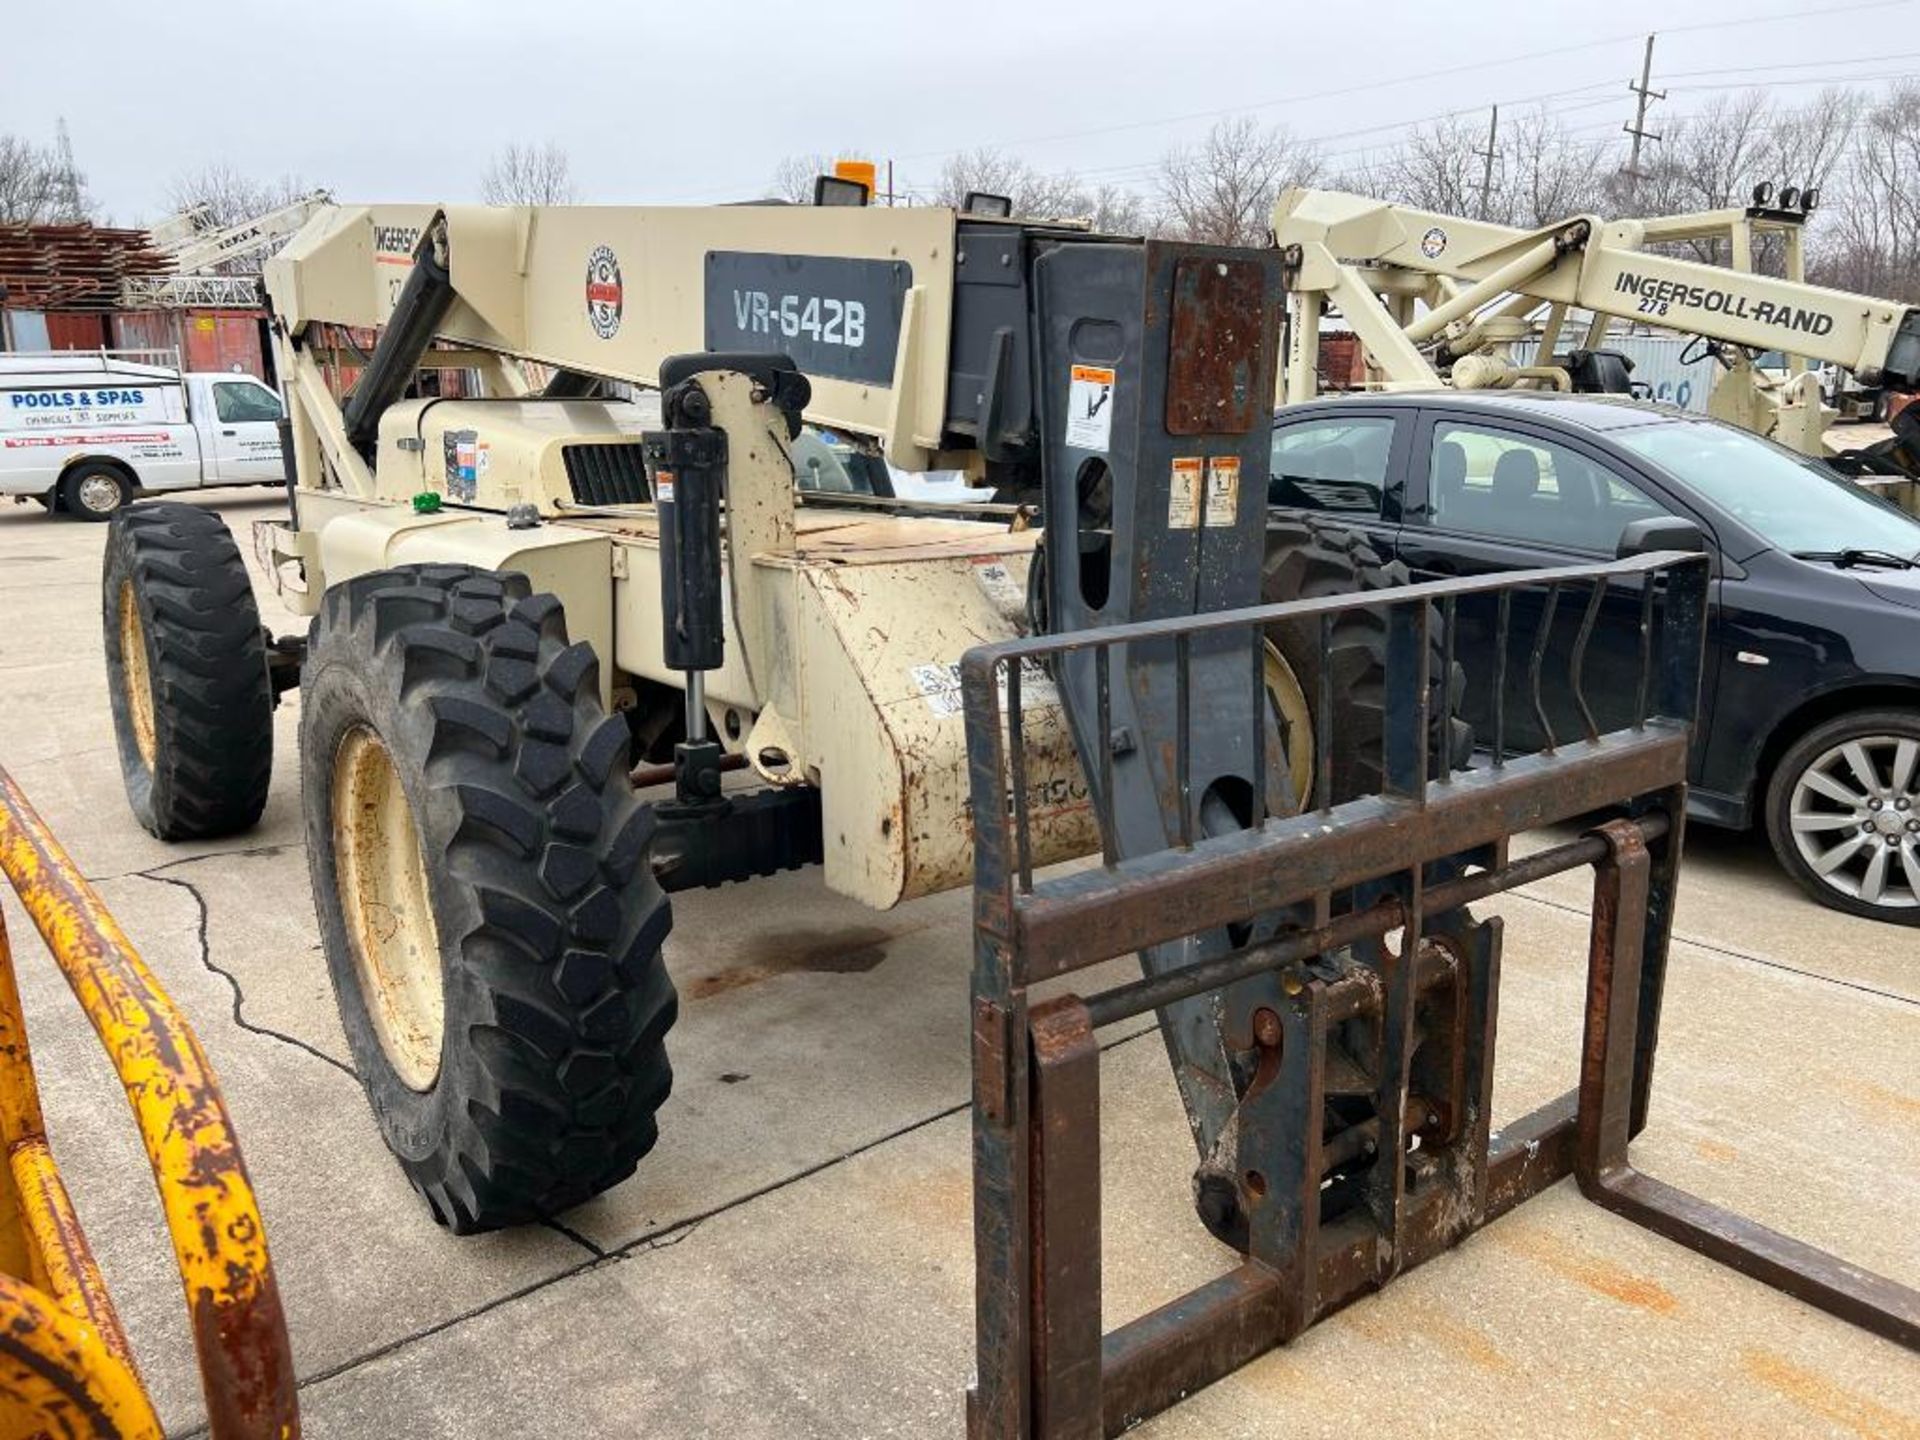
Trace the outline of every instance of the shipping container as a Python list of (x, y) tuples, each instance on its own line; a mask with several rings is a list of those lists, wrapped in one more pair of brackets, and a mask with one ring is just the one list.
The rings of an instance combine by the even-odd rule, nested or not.
[(118, 311), (109, 316), (114, 348), (130, 350), (181, 351), (182, 347), (178, 326), (179, 312), (168, 310), (148, 311)]
[[(1681, 335), (1613, 334), (1606, 337), (1603, 347), (1621, 352), (1632, 361), (1631, 380), (1649, 386), (1652, 399), (1694, 413), (1705, 414), (1719, 368), (1695, 337)], [(1515, 364), (1532, 365), (1538, 342), (1518, 342), (1511, 348)], [(1583, 337), (1585, 329), (1567, 325), (1558, 351), (1563, 355)], [(1680, 363), (1691, 346), (1691, 363)]]
[(264, 318), (260, 311), (207, 310), (183, 312), (181, 323), (183, 363), (188, 370), (203, 372), (227, 371), (247, 373), (264, 380), (271, 379), (265, 363), (262, 337)]
[(45, 314), (35, 310), (15, 309), (0, 311), (0, 348), (18, 352), (40, 352), (49, 348)]
[(46, 313), (48, 350), (98, 350), (107, 347), (109, 343), (105, 314), (95, 312), (54, 312)]

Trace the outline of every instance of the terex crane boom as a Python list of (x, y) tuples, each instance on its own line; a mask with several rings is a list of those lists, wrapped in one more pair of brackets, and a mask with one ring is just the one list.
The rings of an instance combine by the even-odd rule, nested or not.
[(325, 191), (313, 191), (268, 211), (222, 228), (192, 228), (205, 211), (204, 205), (172, 218), (152, 231), (155, 243), (168, 252), (174, 274), (131, 278), (122, 284), (122, 304), (130, 308), (206, 305), (252, 305), (258, 302), (258, 284), (256, 276), (221, 274), (216, 267), (263, 254), (292, 236), (330, 198)]
[[(1292, 314), (1284, 395), (1289, 403), (1312, 397), (1322, 301), (1336, 305), (1388, 388), (1542, 386), (1626, 389), (1624, 367), (1602, 355), (1608, 323), (1622, 319), (1700, 336), (1725, 368), (1713, 388), (1709, 413), (1815, 457), (1831, 458), (1817, 377), (1804, 370), (1806, 356), (1846, 368), (1867, 384), (1920, 384), (1920, 309), (1805, 283), (1800, 231), (1805, 211), (1761, 206), (1611, 222), (1588, 214), (1527, 230), (1425, 211), (1346, 193), (1294, 188), (1276, 202), (1273, 230), (1286, 262)], [(1848, 469), (1890, 474), (1920, 475), (1920, 449), (1902, 438), (1869, 451), (1851, 452)], [(1577, 378), (1551, 361), (1573, 310), (1592, 316), (1576, 354), (1590, 372)], [(1712, 237), (1729, 243), (1731, 269), (1657, 251), (1650, 246)], [(1784, 237), (1787, 277), (1753, 273), (1753, 238), (1769, 232)], [(1793, 357), (1784, 383), (1753, 366), (1753, 356), (1769, 350)], [(1506, 347), (1533, 334), (1539, 316), (1538, 364), (1517, 366)]]
[[(266, 268), (289, 411), (290, 519), (258, 534), (263, 559), (311, 630), (268, 642), (231, 537), (204, 508), (140, 504), (116, 515), (105, 552), (105, 642), (121, 764), (135, 814), (163, 838), (199, 838), (250, 826), (265, 805), (275, 693), (298, 686), (305, 837), (320, 935), (356, 1068), (389, 1146), (442, 1223), (466, 1232), (554, 1214), (624, 1179), (654, 1142), (677, 998), (664, 961), (671, 892), (821, 863), (826, 886), (877, 907), (975, 881), (974, 1148), (980, 1371), (970, 1422), (979, 1440), (1110, 1435), (1457, 1240), (1575, 1167), (1571, 1103), (1489, 1136), (1498, 932), (1463, 906), (1539, 876), (1599, 862), (1625, 886), (1596, 908), (1596, 991), (1616, 996), (1586, 1052), (1608, 1071), (1580, 1125), (1619, 1150), (1645, 1108), (1703, 630), (1705, 570), (1679, 555), (1460, 584), (1640, 588), (1646, 640), (1637, 724), (1468, 775), (1448, 708), (1460, 689), (1436, 588), (1350, 593), (1394, 578), (1350, 540), (1269, 524), (1267, 477), (1282, 295), (1278, 253), (1130, 239), (942, 209), (754, 206), (677, 209), (379, 206), (323, 209)], [(1248, 1258), (1229, 1281), (1100, 1342), (1097, 1023), (1156, 1012), (1194, 1136), (1201, 1219)], [(948, 521), (799, 504), (790, 447), (804, 418), (866, 438), (903, 466), (987, 468), (1042, 497), (1044, 525)], [(1610, 833), (1508, 864), (1509, 835), (1615, 804), (1631, 815)], [(1146, 976), (1098, 995), (1030, 1004), (1028, 985), (1135, 953)], [(409, 397), (428, 360), (478, 371), (486, 399)], [(343, 405), (331, 386), (346, 328), (381, 329)], [(606, 380), (659, 389), (660, 419), (604, 393)], [(1048, 863), (1098, 850), (1102, 863), (1048, 874)], [(529, 395), (520, 360), (555, 372)]]

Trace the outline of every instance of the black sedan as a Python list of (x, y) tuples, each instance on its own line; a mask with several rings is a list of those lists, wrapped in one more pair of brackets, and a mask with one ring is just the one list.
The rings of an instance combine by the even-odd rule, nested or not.
[[(1719, 422), (1622, 398), (1537, 392), (1434, 392), (1330, 398), (1281, 410), (1274, 421), (1272, 503), (1352, 526), (1421, 580), (1566, 564), (1658, 549), (1702, 549), (1710, 558), (1712, 604), (1689, 808), (1700, 821), (1738, 829), (1762, 824), (1782, 864), (1816, 898), (1845, 912), (1920, 925), (1920, 522), (1804, 457)], [(1638, 592), (1622, 586), (1608, 598), (1587, 657), (1588, 693), (1603, 729), (1624, 723), (1636, 687), (1607, 680), (1638, 673)], [(1463, 602), (1455, 642), (1468, 674), (1466, 715), (1484, 739), (1491, 719), (1492, 617)], [(1525, 697), (1511, 688), (1506, 709), (1507, 742), (1516, 749), (1545, 743)], [(1548, 702), (1548, 722), (1562, 738), (1578, 730), (1569, 693)], [(1556, 653), (1566, 654), (1583, 607), (1572, 604), (1554, 617)], [(1509, 687), (1523, 686), (1525, 664), (1509, 664)], [(1512, 633), (1532, 637), (1518, 604)]]

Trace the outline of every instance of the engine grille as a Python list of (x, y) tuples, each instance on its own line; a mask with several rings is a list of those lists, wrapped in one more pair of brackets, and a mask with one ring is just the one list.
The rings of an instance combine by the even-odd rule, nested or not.
[(648, 503), (651, 498), (644, 470), (642, 447), (638, 442), (562, 446), (562, 459), (574, 502), (587, 505), (611, 505)]

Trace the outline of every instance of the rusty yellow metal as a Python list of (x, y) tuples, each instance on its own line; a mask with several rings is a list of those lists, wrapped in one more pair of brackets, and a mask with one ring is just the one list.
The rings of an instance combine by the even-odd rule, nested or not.
[(0, 1434), (9, 1437), (70, 1436), (77, 1440), (160, 1440), (163, 1431), (133, 1369), (110, 1350), (93, 1325), (72, 1315), (42, 1292), (12, 1276), (0, 1275)]
[[(163, 1206), (192, 1322), (212, 1440), (291, 1440), (299, 1434), (293, 1366), (261, 1216), (215, 1076), (194, 1034), (104, 905), (4, 770), (0, 770), (0, 863), (110, 1057), (134, 1112)], [(9, 1151), (4, 1187), (17, 1225), (1, 1256), (29, 1257), (24, 1273), (0, 1277), (0, 1325), (13, 1349), (0, 1348), (0, 1420), (8, 1419), (15, 1376), (32, 1372), (16, 1395), (21, 1405), (65, 1403), (77, 1426), (50, 1433), (116, 1437), (160, 1434), (46, 1144), (11, 964), (0, 932), (0, 1117)], [(32, 1425), (0, 1434), (34, 1434)]]

